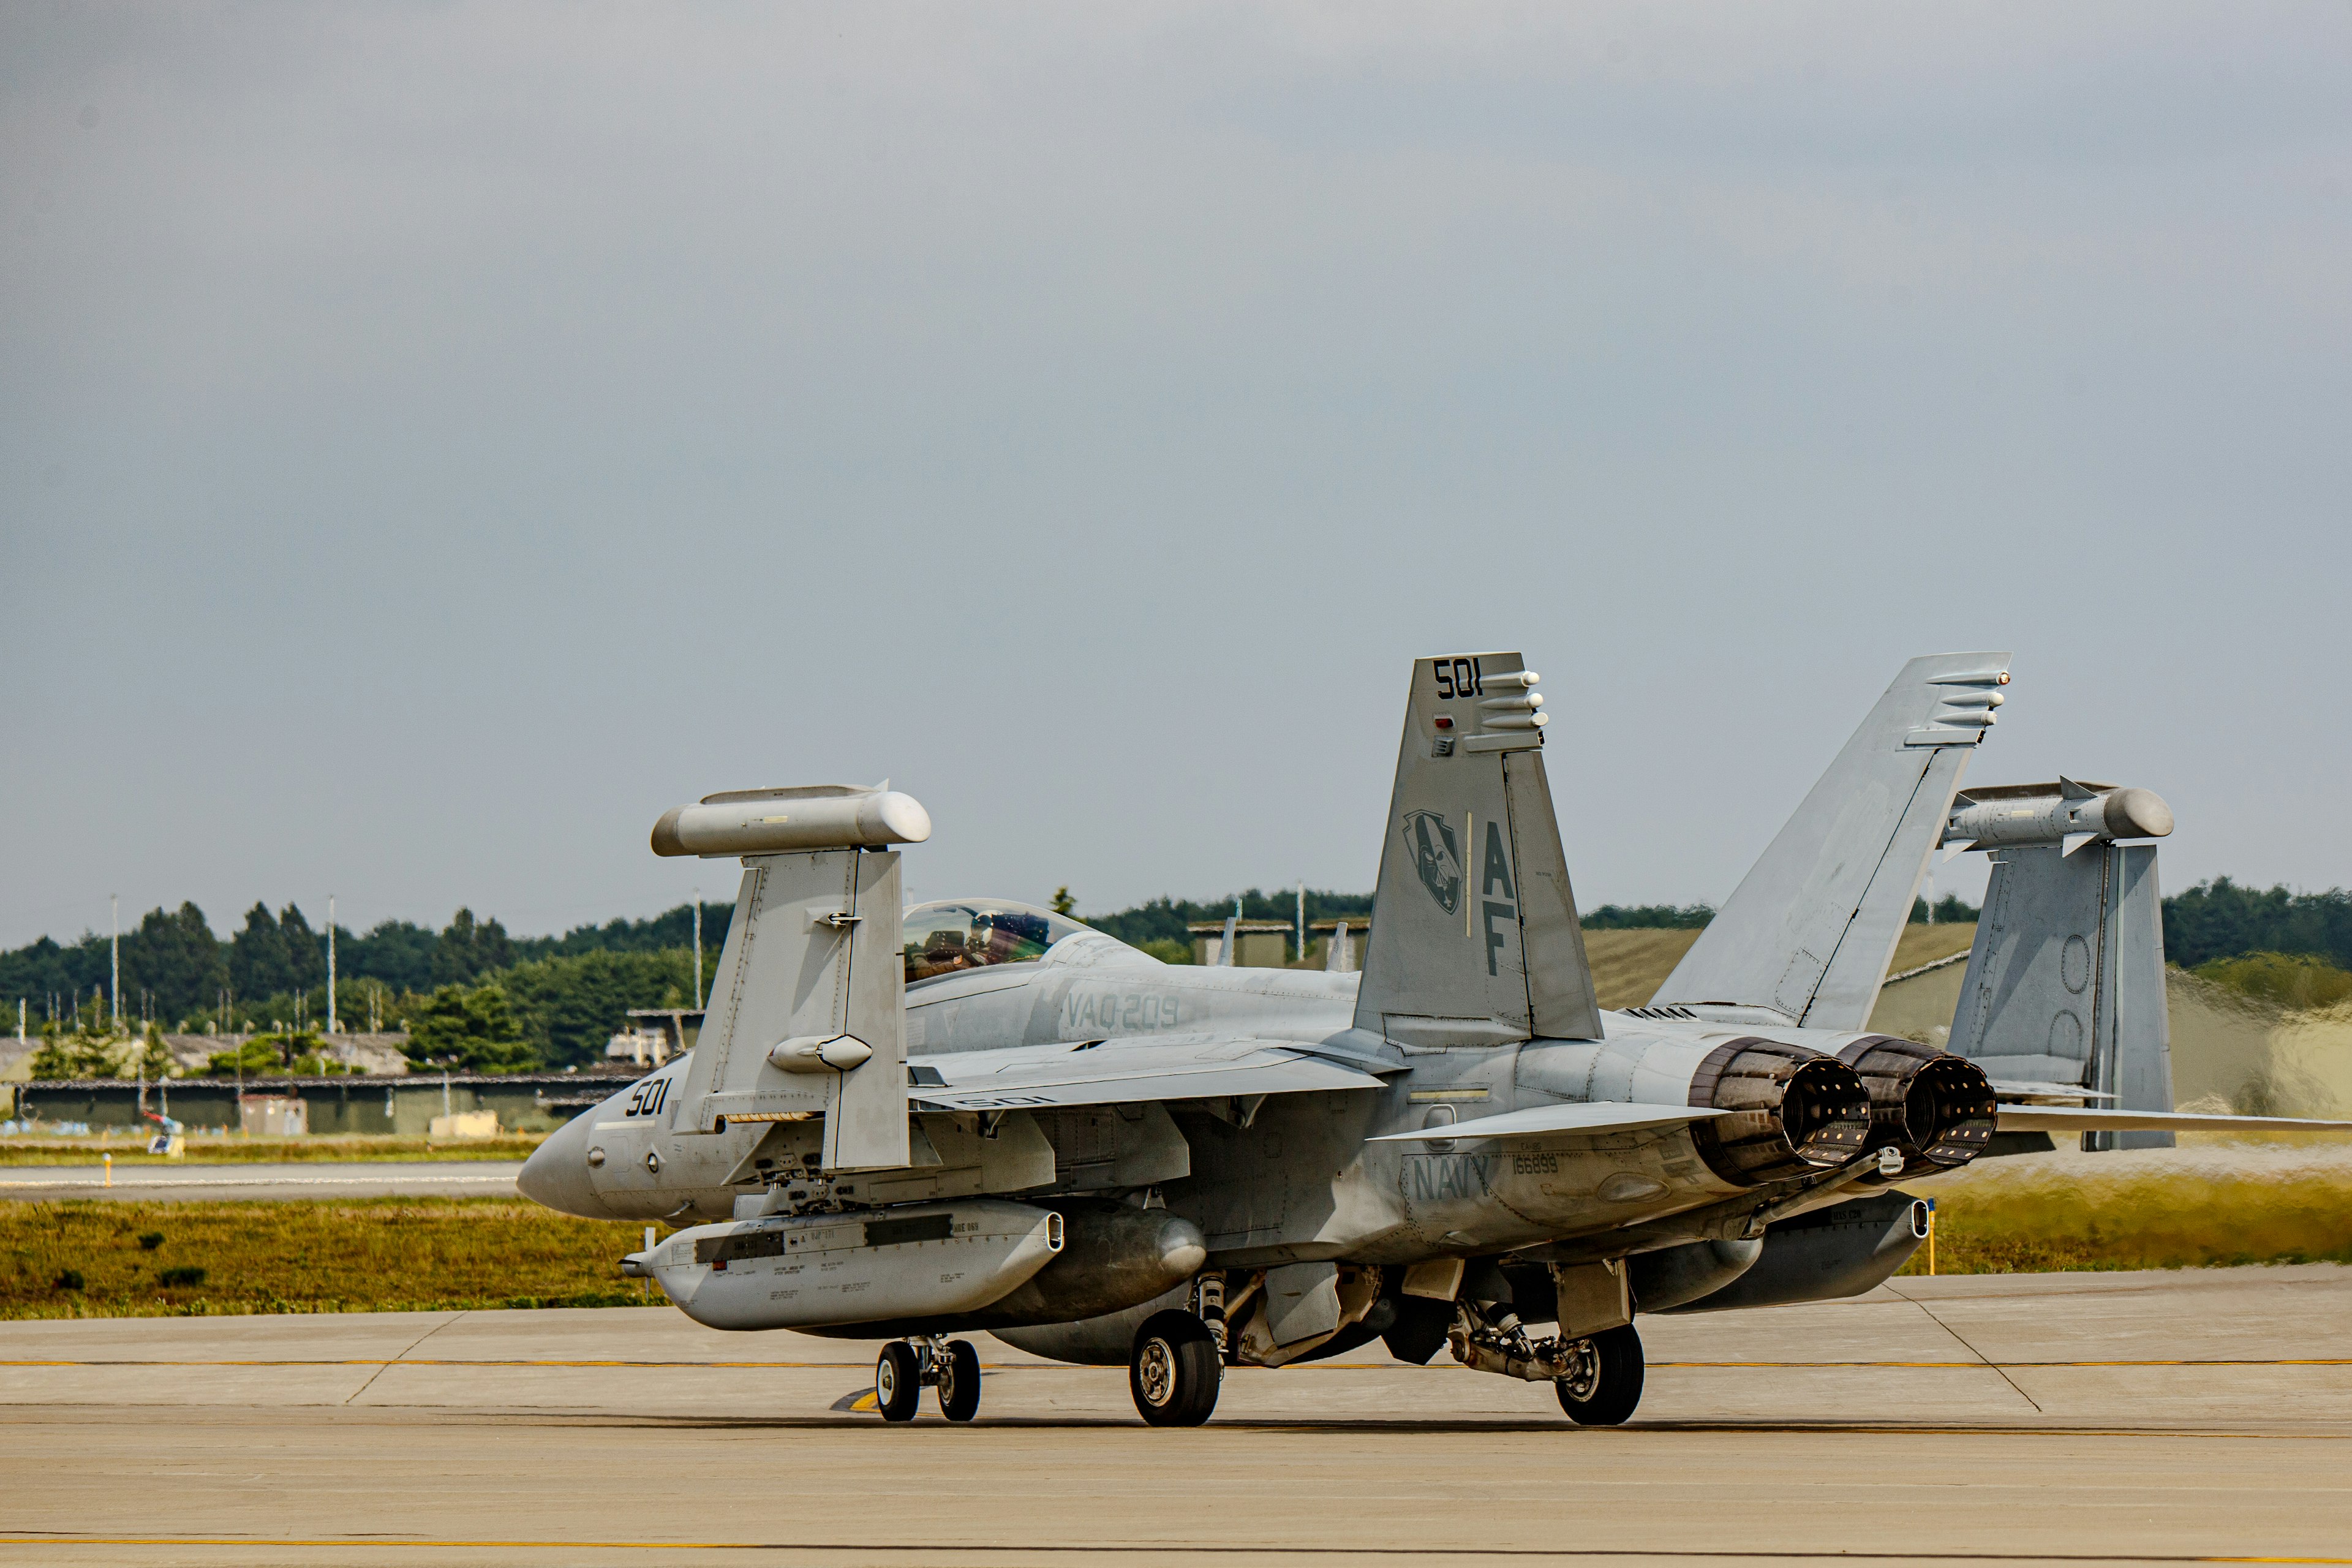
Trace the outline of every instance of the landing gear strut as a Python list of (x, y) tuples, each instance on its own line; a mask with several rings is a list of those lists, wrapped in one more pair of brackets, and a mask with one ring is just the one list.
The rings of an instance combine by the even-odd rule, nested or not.
[(1137, 1407), (1146, 1423), (1156, 1426), (1199, 1426), (1206, 1421), (1213, 1410), (1221, 1387), (1223, 1366), (1217, 1338), (1207, 1322), (1189, 1311), (1165, 1310), (1151, 1316), (1138, 1331), (1130, 1355), (1130, 1389)]
[(875, 1387), (877, 1407), (887, 1422), (906, 1422), (915, 1418), (923, 1385), (937, 1388), (942, 1415), (951, 1421), (969, 1422), (976, 1415), (980, 1402), (982, 1375), (976, 1351), (969, 1342), (950, 1341), (936, 1336), (921, 1342), (894, 1341), (884, 1347), (877, 1361)]
[(1486, 1310), (1495, 1304), (1461, 1301), (1447, 1341), (1456, 1359), (1471, 1368), (1537, 1382), (1552, 1382), (1563, 1411), (1578, 1425), (1603, 1426), (1623, 1424), (1633, 1414), (1641, 1399), (1644, 1379), (1644, 1354), (1636, 1331), (1630, 1322), (1572, 1341), (1557, 1338), (1532, 1340), (1507, 1306), (1501, 1307), (1499, 1320), (1490, 1320)]

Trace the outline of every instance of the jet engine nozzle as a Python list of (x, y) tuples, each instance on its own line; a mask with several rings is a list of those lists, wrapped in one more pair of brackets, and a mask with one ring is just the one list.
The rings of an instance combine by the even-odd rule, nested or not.
[(1693, 1131), (1699, 1152), (1717, 1176), (1738, 1185), (1750, 1186), (1843, 1163), (1866, 1151), (1872, 1131), (1870, 1094), (1854, 1070), (1835, 1058), (1805, 1047), (1746, 1037), (1723, 1045), (1707, 1056), (1691, 1079), (1688, 1104), (1733, 1113), (1696, 1123)]
[(1997, 1125), (1996, 1096), (1984, 1071), (1969, 1059), (1903, 1038), (1866, 1035), (1843, 1048), (1838, 1058), (1856, 1071), (1870, 1097), (1873, 1146), (1899, 1149), (1912, 1174), (1928, 1167), (1956, 1167), (1967, 1163), (1985, 1149)]

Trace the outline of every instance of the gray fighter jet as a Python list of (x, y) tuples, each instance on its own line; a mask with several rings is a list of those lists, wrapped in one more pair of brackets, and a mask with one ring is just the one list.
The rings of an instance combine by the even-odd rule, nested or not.
[[(745, 872), (695, 1047), (575, 1120), (537, 1150), (520, 1177), (525, 1194), (562, 1212), (683, 1226), (622, 1263), (703, 1324), (882, 1340), (876, 1390), (886, 1418), (910, 1419), (927, 1385), (949, 1419), (970, 1420), (981, 1400), (973, 1331), (1065, 1362), (1128, 1366), (1137, 1409), (1155, 1426), (1205, 1421), (1229, 1364), (1283, 1367), (1368, 1344), (1551, 1385), (1570, 1419), (1617, 1424), (1634, 1412), (1644, 1373), (1635, 1317), (1859, 1294), (1898, 1268), (1924, 1233), (1925, 1209), (1895, 1184), (2063, 1133), (2164, 1140), (2175, 1127), (2347, 1126), (2171, 1113), (2154, 846), (2172, 817), (2151, 793), (2069, 781), (1960, 793), (1961, 772), (2008, 695), (2006, 654), (1947, 654), (1911, 660), (1648, 1006), (1598, 1008), (1543, 762), (1544, 700), (1516, 653), (1416, 661), (1361, 972), (1168, 965), (1078, 921), (1003, 900), (901, 905), (898, 846), (926, 840), (930, 819), (907, 795), (838, 785), (726, 793), (667, 814), (652, 835), (657, 854), (740, 857)], [(1940, 847), (1991, 855), (1994, 877), (1947, 1050), (1866, 1028), (1928, 858)]]

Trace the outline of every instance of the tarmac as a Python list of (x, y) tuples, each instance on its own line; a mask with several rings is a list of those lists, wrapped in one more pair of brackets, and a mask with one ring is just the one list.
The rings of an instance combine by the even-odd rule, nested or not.
[(103, 1166), (0, 1166), (0, 1201), (87, 1199), (126, 1201), (238, 1201), (407, 1196), (513, 1197), (521, 1162), (434, 1162), (121, 1164), (109, 1175)]
[(1276, 1372), (1235, 1368), (1206, 1428), (1155, 1431), (1135, 1417), (1121, 1369), (1063, 1367), (979, 1338), (986, 1381), (979, 1422), (949, 1425), (930, 1402), (903, 1427), (854, 1408), (870, 1387), (873, 1345), (782, 1332), (730, 1336), (699, 1329), (669, 1309), (21, 1321), (0, 1324), (1, 1561), (47, 1563), (780, 1563), (840, 1565), (1484, 1563), (2352, 1562), (2352, 1268), (2310, 1266), (2165, 1273), (1905, 1279), (1853, 1301), (1641, 1321), (1651, 1364), (1644, 1404), (1626, 1427), (1575, 1428), (1545, 1389), (1439, 1363), (1412, 1368), (1373, 1350)]

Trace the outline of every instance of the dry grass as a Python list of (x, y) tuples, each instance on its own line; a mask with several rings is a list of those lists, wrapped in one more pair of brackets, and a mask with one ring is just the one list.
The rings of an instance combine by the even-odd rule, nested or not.
[[(300, 1138), (189, 1137), (182, 1163), (267, 1163), (475, 1161), (517, 1161), (525, 1159), (540, 1145), (544, 1133), (509, 1133), (488, 1140), (439, 1140), (383, 1135), (309, 1136)], [(143, 1141), (87, 1137), (58, 1138), (26, 1136), (0, 1142), (0, 1166), (91, 1165), (110, 1152), (116, 1165), (173, 1163), (164, 1156), (146, 1154)]]
[[(1937, 1197), (1937, 1269), (1940, 1273), (2114, 1270), (2321, 1261), (2352, 1263), (2352, 1144), (2293, 1135), (2254, 1143), (2191, 1145), (2181, 1150), (2097, 1154), (2064, 1153), (1997, 1160), (1905, 1188)], [(1904, 1272), (1927, 1272), (1924, 1247)]]
[[(0, 1319), (635, 1305), (646, 1298), (639, 1285), (619, 1275), (618, 1258), (642, 1245), (641, 1226), (576, 1219), (519, 1200), (385, 1199), (358, 1201), (143, 1204), (82, 1202), (0, 1204)], [(188, 1282), (191, 1269), (203, 1270), (201, 1283)]]
[(1889, 974), (1900, 973), (1926, 963), (1968, 952), (1973, 942), (1978, 925), (1973, 923), (1906, 924), (1887, 970)]
[[(1702, 933), (1697, 930), (1661, 929), (1587, 930), (1584, 937), (1600, 1006), (1613, 1008), (1643, 1005)], [(1977, 927), (1969, 924), (1906, 925), (1888, 970), (1894, 974), (1969, 949)]]
[(1600, 1006), (1606, 1008), (1643, 1005), (1700, 935), (1699, 930), (1659, 929), (1589, 930), (1583, 935)]

